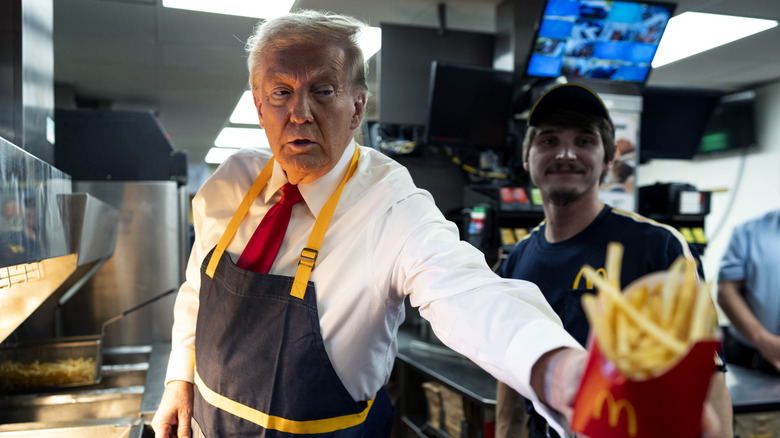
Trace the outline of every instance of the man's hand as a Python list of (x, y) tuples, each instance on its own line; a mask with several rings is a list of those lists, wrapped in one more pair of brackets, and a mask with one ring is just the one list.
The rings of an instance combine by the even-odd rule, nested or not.
[(756, 340), (756, 347), (767, 362), (769, 362), (780, 372), (780, 337), (769, 332), (767, 332)]
[(574, 403), (587, 360), (589, 354), (585, 351), (568, 348), (562, 348), (545, 353), (533, 366), (531, 383), (533, 388), (540, 400), (565, 416), (568, 422), (572, 420)]
[(180, 438), (191, 437), (191, 431), (190, 424), (193, 405), (193, 385), (185, 381), (172, 381), (167, 384), (158, 409), (152, 421), (152, 425), (156, 438), (168, 438), (173, 437)]
[[(568, 348), (562, 348), (545, 353), (532, 368), (531, 383), (532, 387), (542, 402), (564, 415), (568, 423), (572, 421), (574, 410), (574, 404), (589, 354), (585, 351)], [(717, 411), (709, 400), (705, 402), (702, 417), (702, 438), (721, 437), (722, 428), (718, 419)], [(577, 437), (585, 437), (582, 435), (577, 433)]]

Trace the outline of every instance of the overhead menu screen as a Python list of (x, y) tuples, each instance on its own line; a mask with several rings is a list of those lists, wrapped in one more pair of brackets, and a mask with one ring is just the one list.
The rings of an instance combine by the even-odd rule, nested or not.
[(641, 83), (647, 80), (658, 45), (675, 8), (673, 3), (593, 0), (548, 0), (536, 34), (525, 74), (532, 77), (554, 77), (561, 76)]

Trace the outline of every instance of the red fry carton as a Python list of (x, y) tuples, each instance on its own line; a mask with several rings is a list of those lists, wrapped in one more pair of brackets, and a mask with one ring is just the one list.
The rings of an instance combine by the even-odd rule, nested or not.
[(714, 366), (714, 357), (720, 343), (716, 340), (697, 341), (682, 359), (673, 367), (662, 375), (644, 380), (632, 380), (622, 375), (612, 362), (601, 353), (596, 339), (592, 339), (590, 354), (576, 400), (571, 428), (592, 438), (698, 438), (701, 433), (702, 412)]

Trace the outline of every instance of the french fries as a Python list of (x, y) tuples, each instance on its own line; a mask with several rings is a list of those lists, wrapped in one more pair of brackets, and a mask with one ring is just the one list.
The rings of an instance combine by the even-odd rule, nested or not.
[(75, 359), (71, 358), (47, 362), (22, 363), (13, 361), (7, 361), (0, 363), (0, 389), (20, 389), (81, 383), (94, 381), (96, 377), (96, 361), (93, 357), (86, 358), (80, 357)]
[(606, 276), (602, 277), (590, 266), (583, 267), (583, 274), (598, 288), (598, 295), (586, 295), (582, 297), (582, 305), (603, 354), (614, 363), (623, 375), (631, 379), (640, 380), (660, 375), (675, 365), (697, 341), (714, 338), (717, 327), (717, 319), (710, 293), (711, 284), (700, 282), (697, 276), (695, 262), (680, 256), (667, 271), (645, 276), (628, 286), (624, 292), (620, 292), (620, 272), (623, 250), (622, 244), (612, 242), (608, 247), (605, 266)]

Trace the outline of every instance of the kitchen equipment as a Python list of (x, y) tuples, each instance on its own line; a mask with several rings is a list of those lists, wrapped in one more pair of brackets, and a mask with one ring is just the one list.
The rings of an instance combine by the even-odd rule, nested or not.
[(102, 377), (101, 371), (103, 358), (102, 347), (106, 327), (133, 312), (177, 291), (175, 287), (121, 313), (102, 323), (101, 334), (49, 339), (25, 343), (0, 349), (0, 391), (23, 391), (86, 385), (99, 383)]
[[(189, 229), (188, 209), (189, 198), (185, 190), (177, 190), (176, 183), (172, 181), (74, 181), (74, 190), (91, 194), (120, 211), (116, 246), (113, 256), (84, 284), (74, 296), (61, 306), (57, 336), (70, 336), (99, 332), (101, 323), (127, 308), (152, 297), (154, 293), (179, 286), (183, 282), (185, 265), (191, 244), (190, 238), (180, 235)], [(145, 310), (124, 318), (120, 329), (109, 327), (105, 332), (104, 349), (127, 345), (144, 345), (171, 341), (171, 330), (173, 323), (173, 300), (166, 299)]]
[[(0, 319), (0, 343), (10, 337), (9, 342), (46, 337), (48, 333), (54, 333), (54, 320), (50, 318), (61, 297), (73, 295), (84, 281), (88, 280), (102, 264), (112, 256), (117, 238), (119, 211), (113, 207), (95, 197), (85, 193), (68, 193), (25, 204), (25, 210), (29, 212), (47, 211), (42, 217), (32, 220), (40, 229), (40, 234), (32, 240), (44, 248), (62, 247), (54, 251), (35, 251), (2, 239), (9, 234), (0, 232), (0, 307), (3, 313)], [(60, 240), (63, 245), (52, 245), (51, 242)], [(16, 329), (24, 333), (24, 337), (17, 336)], [(52, 233), (57, 234), (57, 239), (50, 237)], [(1, 197), (5, 191), (3, 187), (0, 191)], [(6, 152), (1, 146), (0, 153)], [(8, 256), (16, 252), (18, 256)], [(88, 333), (95, 330), (79, 332)]]

